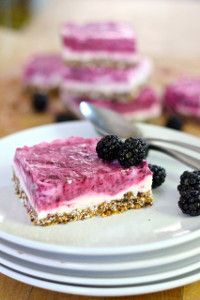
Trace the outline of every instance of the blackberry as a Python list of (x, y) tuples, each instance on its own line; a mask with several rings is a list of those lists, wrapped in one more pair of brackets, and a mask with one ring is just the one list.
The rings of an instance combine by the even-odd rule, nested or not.
[(43, 112), (47, 109), (48, 103), (48, 95), (44, 93), (34, 93), (32, 96), (32, 105), (33, 109), (37, 112)]
[(178, 205), (181, 210), (184, 214), (187, 214), (191, 216), (199, 216), (200, 214), (200, 200), (196, 200), (192, 198), (190, 199), (185, 200), (185, 198), (180, 198), (179, 203), (178, 201)]
[(181, 130), (183, 126), (183, 122), (181, 118), (177, 116), (170, 116), (167, 121), (166, 123), (166, 127), (171, 128), (177, 130)]
[(69, 115), (64, 113), (60, 113), (56, 115), (55, 118), (55, 122), (60, 122), (71, 121), (76, 120), (76, 117), (72, 115)]
[(153, 187), (153, 189), (158, 187), (164, 183), (166, 177), (166, 173), (165, 169), (157, 165), (155, 165), (149, 164), (149, 167), (153, 174), (152, 189)]
[(197, 190), (199, 189), (200, 191), (200, 171), (188, 172), (190, 171), (186, 171), (181, 175), (180, 180), (180, 189), (190, 189), (192, 188)]
[(96, 150), (98, 157), (106, 161), (108, 161), (110, 162), (116, 159), (117, 159), (119, 150), (123, 143), (116, 135), (108, 135), (104, 137), (97, 143)]
[(180, 198), (178, 204), (179, 208), (183, 211), (182, 212), (191, 216), (196, 216), (200, 215), (200, 171), (194, 171), (192, 172), (186, 171), (181, 175), (180, 179), (180, 183), (177, 188), (180, 194)]
[(148, 144), (143, 139), (139, 138), (135, 138), (129, 137), (131, 138), (126, 139), (119, 151), (118, 158), (118, 160), (121, 166), (126, 167), (135, 166), (139, 164), (146, 156), (148, 151)]

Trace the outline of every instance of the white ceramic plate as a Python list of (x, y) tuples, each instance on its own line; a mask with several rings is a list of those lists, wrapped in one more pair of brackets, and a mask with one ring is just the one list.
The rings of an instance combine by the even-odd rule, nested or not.
[(149, 284), (134, 285), (127, 287), (94, 287), (88, 286), (70, 285), (70, 284), (54, 282), (37, 278), (38, 277), (29, 276), (6, 267), (0, 264), (0, 272), (12, 278), (25, 283), (38, 287), (59, 292), (89, 296), (102, 296), (106, 297), (113, 296), (120, 296), (137, 295), (160, 291), (174, 288), (185, 285), (191, 283), (200, 279), (200, 269), (195, 270), (195, 271), (166, 280), (154, 282)]
[(81, 271), (76, 271), (68, 269), (60, 269), (51, 267), (47, 267), (33, 263), (22, 260), (11, 256), (6, 253), (0, 252), (0, 264), (29, 275), (38, 277), (42, 279), (64, 283), (71, 284), (85, 285), (96, 286), (121, 286), (133, 284), (149, 283), (150, 282), (166, 279), (181, 275), (195, 270), (200, 268), (200, 254), (190, 258), (177, 262), (172, 263), (162, 266), (132, 270), (128, 272), (120, 272), (122, 273), (114, 272), (101, 273), (97, 272), (90, 272), (86, 269)]
[[(149, 251), (168, 247), (188, 241), (200, 236), (200, 217), (193, 218), (183, 215), (177, 207), (178, 195), (176, 188), (178, 183), (180, 174), (187, 168), (180, 163), (173, 160), (160, 153), (150, 155), (149, 161), (165, 166), (167, 170), (168, 176), (165, 184), (155, 192), (155, 202), (153, 206), (148, 208), (133, 211), (129, 211), (125, 213), (105, 218), (94, 218), (87, 220), (78, 222), (74, 222), (64, 225), (45, 227), (33, 226), (30, 222), (25, 210), (15, 195), (12, 185), (11, 180), (12, 173), (11, 168), (12, 161), (15, 149), (18, 146), (35, 144), (44, 140), (49, 141), (58, 138), (62, 138), (73, 135), (79, 135), (88, 137), (95, 136), (95, 132), (89, 123), (82, 121), (63, 124), (50, 125), (27, 130), (4, 138), (0, 141), (1, 155), (0, 162), (1, 166), (0, 171), (0, 237), (31, 248), (49, 251), (59, 253), (69, 253), (91, 255), (110, 255)], [(163, 128), (150, 125), (140, 125), (140, 128), (146, 136), (149, 135), (157, 137), (162, 136), (172, 139), (180, 140), (199, 145), (199, 139), (186, 134)]]
[(84, 256), (80, 257), (74, 256), (58, 254), (58, 255), (42, 251), (26, 248), (0, 239), (0, 251), (18, 259), (40, 265), (43, 267), (52, 267), (63, 270), (59, 271), (62, 272), (69, 269), (75, 271), (76, 275), (80, 272), (84, 273), (93, 272), (98, 272), (99, 276), (106, 276), (108, 272), (113, 275), (122, 276), (126, 276), (134, 270), (144, 269), (161, 266), (165, 269), (165, 265), (180, 261), (200, 254), (200, 239), (194, 239), (194, 240), (177, 246), (168, 248), (167, 251), (165, 249), (126, 256), (110, 256), (107, 260), (105, 256), (99, 257), (94, 257), (93, 255), (91, 260), (84, 260)]

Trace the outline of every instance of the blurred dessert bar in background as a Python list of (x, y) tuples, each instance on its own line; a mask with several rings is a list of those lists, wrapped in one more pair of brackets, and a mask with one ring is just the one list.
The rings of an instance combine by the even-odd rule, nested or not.
[[(161, 108), (160, 101), (157, 95), (154, 90), (150, 87), (146, 87), (139, 91), (138, 96), (126, 102), (105, 101), (100, 98), (95, 99), (89, 98), (87, 101), (98, 107), (110, 109), (122, 115), (126, 118), (131, 121), (148, 119), (149, 117), (153, 118), (158, 116), (161, 112)], [(83, 99), (79, 97), (70, 97), (64, 90), (62, 94), (61, 92), (61, 97), (66, 106), (73, 111), (79, 116), (79, 104)]]
[[(147, 119), (157, 117), (161, 113), (161, 109), (160, 100), (154, 90), (150, 87), (146, 87), (139, 91), (138, 96), (134, 98), (127, 102), (105, 101), (100, 98), (95, 99), (91, 98), (87, 99), (87, 101), (98, 107), (107, 108), (112, 110), (122, 115), (126, 118), (131, 121), (137, 120), (141, 121)], [(79, 97), (72, 97), (74, 96), (69, 97), (64, 91), (61, 93), (61, 97), (68, 108), (75, 112), (79, 116), (79, 105), (83, 99)]]
[(100, 98), (106, 100), (110, 100), (122, 102), (132, 101), (133, 98), (136, 94), (139, 88), (146, 83), (151, 73), (151, 62), (147, 59), (142, 59), (138, 65), (133, 68), (120, 69), (107, 67), (67, 67), (63, 73), (63, 78), (61, 88), (66, 91), (67, 95), (85, 98), (87, 99), (92, 98)]
[(114, 22), (99, 22), (97, 23), (88, 23), (80, 25), (79, 24), (71, 23), (64, 24), (61, 34), (63, 49), (63, 57), (68, 65), (75, 65), (77, 66), (90, 64), (95, 65), (115, 67), (125, 67), (134, 65), (138, 62), (139, 56), (137, 49), (137, 43), (135, 34), (130, 26), (126, 23)]
[(192, 78), (182, 78), (177, 80), (173, 82), (167, 86), (164, 95), (164, 104), (167, 110), (171, 113), (177, 113), (184, 116), (200, 118), (200, 77), (194, 77)]
[(58, 90), (59, 88), (62, 76), (62, 72), (64, 64), (63, 65), (63, 60), (60, 54), (48, 53), (39, 53), (41, 54), (36, 54), (29, 59), (25, 64), (22, 76), (24, 87), (33, 92), (36, 91), (48, 92), (49, 91)]

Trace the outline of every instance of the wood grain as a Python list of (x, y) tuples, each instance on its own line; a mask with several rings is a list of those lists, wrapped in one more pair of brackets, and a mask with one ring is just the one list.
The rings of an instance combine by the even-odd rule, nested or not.
[[(126, 20), (132, 23), (138, 34), (140, 50), (144, 53), (152, 57), (155, 63), (155, 71), (151, 83), (161, 92), (165, 84), (171, 80), (183, 74), (200, 74), (200, 45), (199, 41), (200, 31), (199, 21), (200, 13), (200, 3), (196, 1), (164, 1), (152, 0), (147, 1), (133, 0), (72, 0), (51, 0), (47, 9), (41, 12), (20, 32), (14, 32), (0, 28), (0, 137), (22, 129), (52, 122), (56, 113), (63, 110), (57, 98), (52, 100), (47, 112), (43, 114), (35, 114), (32, 109), (30, 97), (22, 91), (22, 86), (20, 78), (20, 74), (24, 60), (34, 51), (60, 51), (60, 47), (58, 34), (61, 22), (65, 20), (72, 20), (81, 21), (90, 20), (117, 19)], [(0, 300), (94, 300), (100, 298), (92, 297), (85, 297), (61, 294), (34, 287), (19, 282), (0, 274)], [(200, 300), (200, 281), (184, 287), (146, 295), (116, 298), (112, 299), (132, 300)], [(194, 120), (185, 120), (184, 131), (200, 136), (200, 124)], [(160, 118), (153, 120), (154, 124), (164, 125), (167, 117), (163, 114)]]

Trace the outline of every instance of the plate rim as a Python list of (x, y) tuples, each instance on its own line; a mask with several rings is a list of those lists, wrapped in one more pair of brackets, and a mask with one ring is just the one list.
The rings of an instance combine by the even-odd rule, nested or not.
[[(104, 272), (115, 271), (113, 270), (119, 271), (123, 271), (138, 270), (145, 267), (149, 268), (161, 266), (165, 266), (170, 263), (179, 262), (197, 255), (200, 253), (199, 251), (200, 247), (196, 246), (193, 249), (193, 245), (190, 250), (186, 249), (181, 253), (171, 253), (170, 255), (166, 255), (163, 259), (163, 256), (155, 258), (155, 257), (148, 259), (148, 264), (146, 259), (140, 259), (140, 265), (138, 259), (136, 264), (130, 257), (130, 260), (125, 260), (125, 262), (117, 263), (115, 261), (110, 263), (105, 263), (106, 269), (101, 262), (96, 263), (92, 263), (88, 262), (87, 263), (78, 261), (79, 262), (70, 263), (70, 260), (65, 262), (66, 263), (56, 260), (54, 264), (54, 259), (49, 258), (46, 262), (43, 257), (38, 256), (40, 255), (34, 255), (27, 254), (31, 257), (24, 257), (23, 254), (20, 258), (18, 251), (22, 251), (15, 249), (16, 253), (13, 253), (13, 248), (8, 246), (4, 246), (0, 245), (0, 252), (6, 253), (10, 256), (14, 258), (19, 258), (24, 261), (34, 263), (38, 265), (42, 265), (46, 267), (52, 267), (63, 270), (67, 267), (79, 271), (83, 271), (90, 266), (89, 271), (94, 272), (99, 271)], [(189, 244), (191, 247), (191, 243), (186, 243), (186, 247)], [(176, 251), (176, 246), (172, 248)], [(8, 250), (12, 248), (12, 251)], [(36, 259), (33, 257), (39, 257)], [(194, 240), (194, 241), (196, 245), (196, 241)], [(91, 267), (92, 264), (92, 269)]]
[[(17, 259), (20, 261), (15, 262), (11, 261), (10, 258), (5, 258), (0, 257), (0, 264), (4, 265), (17, 271), (24, 273), (24, 274), (34, 276), (43, 279), (51, 281), (55, 281), (60, 283), (75, 284), (95, 286), (103, 286), (105, 287), (110, 286), (114, 287), (119, 286), (127, 286), (131, 285), (149, 283), (160, 280), (164, 280), (183, 275), (196, 270), (200, 268), (200, 254), (194, 256), (197, 261), (190, 263), (187, 258), (183, 260), (183, 266), (177, 268), (174, 262), (172, 269), (160, 273), (160, 272), (153, 273), (139, 276), (135, 275), (123, 276), (122, 274), (117, 277), (112, 278), (112, 276), (104, 278), (95, 278), (95, 271), (93, 277), (92, 274), (88, 277), (84, 276), (72, 276), (64, 274), (55, 274), (52, 272), (46, 272), (42, 270), (43, 265), (40, 265), (40, 270), (34, 270), (35, 263), (29, 261), (27, 265), (31, 264), (31, 266), (21, 266), (20, 262), (23, 259), (13, 257), (13, 261)], [(1, 251), (4, 255), (8, 254)], [(65, 269), (69, 272), (71, 270)], [(192, 256), (188, 259), (191, 260)], [(27, 262), (25, 260), (25, 265)], [(152, 271), (154, 268), (152, 266)]]
[(157, 281), (156, 283), (149, 285), (145, 285), (128, 287), (116, 288), (118, 287), (107, 288), (101, 289), (103, 288), (91, 287), (85, 287), (76, 285), (64, 284), (59, 284), (55, 282), (50, 282), (46, 280), (42, 280), (33, 276), (29, 276), (16, 271), (6, 267), (0, 264), (0, 272), (14, 279), (31, 285), (49, 290), (65, 293), (76, 294), (74, 295), (93, 296), (103, 296), (105, 297), (120, 296), (139, 295), (153, 292), (157, 292), (182, 286), (186, 284), (189, 284), (194, 282), (200, 280), (200, 273), (200, 269), (198, 269), (199, 272), (195, 271), (189, 273), (195, 273), (187, 276), (188, 273), (183, 277), (169, 281), (165, 281), (161, 282)]

